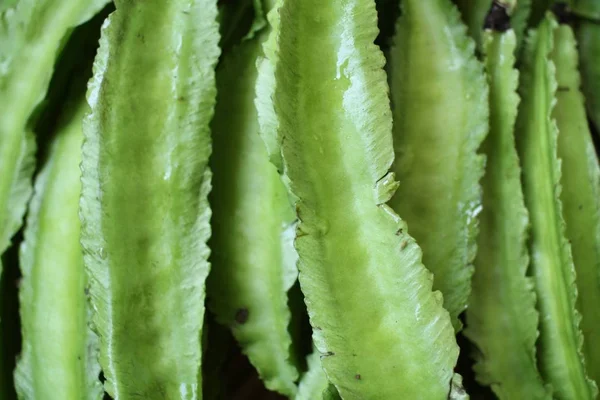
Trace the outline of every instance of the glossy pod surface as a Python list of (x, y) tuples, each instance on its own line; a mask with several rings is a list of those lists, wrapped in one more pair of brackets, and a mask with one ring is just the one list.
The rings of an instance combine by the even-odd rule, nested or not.
[(295, 199), (299, 222), (295, 244), (299, 257), (299, 276), (313, 329), (313, 337), (327, 375), (343, 399), (406, 398), (447, 399), (458, 351), (449, 317), (443, 308), (440, 294), (432, 292), (432, 276), (421, 263), (421, 251), (413, 239), (407, 235), (405, 223), (385, 204), (398, 186), (389, 172), (393, 157), (390, 113), (383, 55), (373, 43), (377, 35), (377, 16), (373, 0), (347, 0), (332, 2), (283, 0), (271, 15), (273, 31), (265, 47), (268, 60), (261, 64), (258, 103), (265, 114), (276, 111), (265, 127), (274, 129), (270, 138), (271, 149), (279, 146), (280, 154), (272, 157), (275, 162), (281, 161)]
[(394, 45), (390, 52), (391, 60), (390, 74), (392, 97), (394, 108), (394, 145), (396, 156), (393, 170), (401, 184), (390, 204), (407, 223), (409, 230), (423, 249), (423, 263), (434, 275), (434, 288), (441, 291), (444, 297), (444, 306), (449, 311), (456, 331), (462, 327), (458, 317), (466, 308), (471, 286), (472, 264), (476, 251), (477, 217), (481, 209), (481, 192), (479, 181), (483, 174), (484, 158), (476, 153), (488, 130), (488, 90), (482, 65), (477, 60), (474, 53), (474, 43), (468, 36), (457, 9), (447, 0), (407, 0), (402, 3), (402, 15), (399, 20)]
[(296, 257), (293, 245), (295, 216), (284, 185), (275, 167), (270, 163), (265, 146), (259, 135), (258, 116), (254, 102), (257, 73), (256, 62), (262, 51), (262, 34), (252, 39), (245, 40), (224, 57), (217, 72), (218, 101), (212, 126), (214, 147), (211, 164), (214, 175), (214, 185), (210, 200), (213, 208), (211, 250), (212, 269), (208, 282), (209, 305), (220, 323), (231, 327), (236, 338), (268, 388), (289, 396), (295, 395), (298, 372), (290, 358), (291, 337), (288, 328), (291, 319), (287, 293), (297, 278)]
[(581, 82), (578, 70), (578, 58), (575, 37), (570, 27), (562, 25), (555, 30), (555, 47), (551, 58), (556, 66), (556, 73), (558, 88), (556, 94), (557, 102), (553, 112), (559, 130), (558, 141), (558, 155), (562, 162), (562, 187), (561, 197), (566, 225), (566, 232), (571, 244), (576, 272), (576, 280), (578, 291), (577, 307), (582, 316), (581, 326), (584, 336), (584, 352), (587, 370), (595, 382), (600, 382), (600, 347), (596, 342), (600, 336), (600, 249), (600, 171), (598, 160), (585, 113), (584, 99), (579, 89)]
[(29, 120), (36, 107), (44, 97), (53, 72), (53, 67), (65, 37), (70, 29), (85, 21), (106, 4), (107, 0), (82, 1), (78, 0), (22, 0), (0, 11), (0, 108), (1, 112), (0, 125), (0, 255), (9, 247), (11, 238), (21, 225), (27, 202), (31, 194), (31, 176), (34, 170), (35, 141), (30, 131), (32, 127)]
[(480, 219), (481, 224), (470, 305), (467, 311), (467, 327), (464, 333), (478, 348), (475, 370), (477, 379), (483, 384), (490, 385), (499, 399), (551, 399), (550, 393), (544, 386), (536, 365), (535, 345), (538, 334), (538, 314), (535, 308), (535, 294), (532, 279), (526, 275), (529, 262), (526, 242), (528, 222), (521, 186), (521, 171), (515, 145), (514, 129), (519, 101), (517, 93), (518, 73), (514, 67), (515, 59), (516, 37), (514, 31), (510, 30), (504, 33), (487, 31), (484, 35), (485, 60), (490, 90), (490, 132), (482, 148), (487, 157), (486, 173), (482, 181), (483, 191), (483, 209)]
[(51, 146), (47, 161), (36, 179), (35, 193), (30, 205), (25, 233), (25, 240), (21, 247), (20, 261), (23, 275), (20, 286), (21, 321), (23, 328), (23, 348), (15, 375), (17, 389), (20, 399), (101, 399), (104, 394), (99, 379), (100, 367), (97, 361), (98, 340), (88, 327), (88, 305), (82, 252), (80, 245), (80, 224), (78, 214), (79, 199), (81, 190), (80, 171), (82, 135), (82, 119), (88, 107), (83, 97), (67, 108)]
[(82, 240), (85, 264), (90, 276), (95, 328), (100, 333), (100, 360), (106, 379), (106, 391), (115, 399), (201, 399), (201, 339), (205, 295), (204, 282), (209, 270), (207, 240), (210, 233), (210, 210), (207, 203), (211, 174), (207, 166), (211, 148), (209, 128), (216, 96), (214, 69), (219, 55), (216, 0), (161, 0), (145, 1), (124, 0), (116, 2), (116, 10), (105, 23), (88, 95), (92, 111), (84, 120), (82, 220)]
[(583, 337), (579, 327), (580, 316), (575, 308), (577, 293), (575, 285), (575, 273), (570, 245), (565, 235), (565, 225), (560, 194), (561, 167), (557, 154), (557, 140), (558, 130), (551, 114), (555, 106), (557, 88), (554, 64), (550, 58), (554, 45), (555, 20), (547, 16), (536, 31), (531, 31), (526, 44), (519, 92), (522, 99), (516, 128), (517, 146), (523, 169), (523, 182), (525, 203), (530, 214), (531, 227), (530, 238), (531, 269), (534, 277), (540, 315), (540, 336), (538, 340), (538, 354), (540, 370), (545, 381), (551, 385), (556, 399), (594, 399), (597, 393), (596, 385), (587, 378), (581, 349)]

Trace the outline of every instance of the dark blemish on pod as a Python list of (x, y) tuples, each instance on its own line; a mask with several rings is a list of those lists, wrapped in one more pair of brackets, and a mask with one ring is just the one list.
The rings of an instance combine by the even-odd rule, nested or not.
[(580, 204), (578, 207), (579, 210), (582, 210), (583, 209), (583, 205)]
[(401, 250), (403, 250), (407, 247), (408, 243), (408, 242), (409, 241), (405, 240), (401, 242), (400, 246)]
[(557, 91), (562, 92), (569, 92), (570, 90), (570, 88), (565, 86), (558, 86), (557, 89)]
[(361, 380), (361, 375), (360, 374), (356, 374), (355, 377), (356, 380)]
[(399, 236), (403, 234), (403, 230), (401, 227), (396, 233), (397, 236)]
[(84, 289), (84, 293), (87, 297), (90, 293), (90, 291), (89, 287), (85, 287)]
[(176, 99), (180, 102), (185, 102), (186, 100), (187, 99), (183, 96), (181, 96)]
[(496, 1), (494, 1), (486, 17), (484, 24), (484, 29), (490, 29), (495, 31), (502, 32), (508, 31), (511, 27), (510, 22), (510, 18), (508, 14), (508, 11), (506, 6)]
[(321, 358), (326, 357), (334, 356), (336, 354), (330, 351), (328, 351), (321, 355)]
[(245, 308), (240, 308), (236, 313), (235, 317), (235, 321), (239, 324), (244, 324), (248, 321), (249, 315), (249, 310)]

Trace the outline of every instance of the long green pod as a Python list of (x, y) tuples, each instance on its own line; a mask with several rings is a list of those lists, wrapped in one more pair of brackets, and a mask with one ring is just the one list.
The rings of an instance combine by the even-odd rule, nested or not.
[(535, 307), (536, 301), (532, 278), (526, 275), (529, 262), (527, 246), (528, 213), (525, 207), (521, 185), (521, 171), (515, 145), (514, 129), (519, 101), (517, 90), (519, 78), (515, 65), (516, 36), (513, 30), (503, 32), (486, 32), (484, 36), (485, 62), (490, 90), (490, 132), (482, 147), (487, 159), (485, 176), (482, 181), (483, 193), (483, 208), (480, 219), (480, 232), (470, 304), (467, 313), (467, 327), (464, 333), (477, 347), (475, 370), (478, 381), (491, 387), (499, 399), (550, 399), (551, 395), (545, 387), (538, 370), (536, 362), (535, 346), (538, 335), (538, 314)]
[(99, 379), (100, 367), (97, 361), (97, 339), (88, 327), (88, 303), (86, 293), (86, 278), (83, 265), (83, 256), (80, 245), (80, 224), (78, 216), (78, 206), (81, 189), (80, 172), (82, 133), (82, 119), (88, 107), (84, 100), (73, 103), (64, 115), (44, 166), (36, 180), (35, 193), (30, 205), (25, 233), (25, 240), (21, 246), (21, 267), (23, 275), (20, 286), (21, 319), (23, 330), (23, 349), (15, 375), (17, 391), (20, 399), (101, 399), (104, 393)]
[(542, 376), (552, 387), (555, 399), (594, 399), (597, 393), (596, 384), (587, 378), (581, 350), (583, 336), (579, 328), (580, 316), (575, 307), (577, 294), (575, 283), (575, 272), (570, 245), (565, 235), (565, 225), (560, 194), (561, 169), (557, 153), (557, 140), (558, 130), (551, 114), (555, 107), (556, 81), (554, 64), (550, 58), (554, 45), (553, 31), (556, 26), (555, 20), (548, 15), (542, 22), (538, 29), (531, 31), (526, 42), (520, 86), (521, 103), (516, 128), (517, 146), (523, 169), (523, 183), (525, 203), (530, 215), (531, 228), (530, 239), (531, 268), (534, 277), (540, 315), (540, 336), (538, 340), (538, 362)]
[(561, 200), (563, 204), (567, 236), (571, 242), (578, 292), (577, 307), (582, 316), (581, 327), (584, 337), (584, 352), (587, 370), (591, 378), (600, 383), (600, 306), (600, 229), (600, 169), (596, 152), (587, 121), (583, 96), (580, 91), (581, 80), (578, 70), (578, 60), (576, 42), (572, 29), (565, 25), (560, 25), (555, 31), (555, 44), (552, 59), (556, 67), (556, 74), (558, 89), (556, 94), (557, 102), (553, 112), (559, 130), (558, 141), (558, 155), (562, 162), (562, 185)]
[(297, 278), (296, 258), (293, 246), (295, 216), (287, 195), (287, 191), (275, 167), (270, 163), (265, 146), (260, 137), (257, 111), (254, 103), (257, 74), (256, 62), (262, 51), (262, 34), (256, 38), (244, 41), (224, 57), (217, 72), (218, 99), (212, 127), (214, 152), (211, 159), (214, 181), (210, 199), (213, 210), (211, 248), (212, 269), (208, 282), (209, 305), (220, 323), (230, 326), (243, 351), (255, 367), (268, 388), (289, 396), (295, 396), (298, 371), (289, 358), (292, 341), (288, 328), (291, 319), (287, 293)]
[(474, 54), (474, 42), (468, 36), (457, 9), (449, 0), (405, 0), (398, 23), (394, 46), (390, 52), (391, 62), (390, 74), (394, 120), (393, 134), (396, 159), (393, 169), (402, 185), (389, 204), (407, 221), (410, 231), (423, 250), (423, 263), (434, 275), (434, 288), (441, 291), (444, 297), (444, 306), (449, 311), (455, 330), (460, 330), (461, 324), (458, 317), (466, 308), (471, 286), (472, 264), (476, 251), (477, 216), (481, 209), (481, 189), (479, 183), (484, 167), (484, 158), (476, 153), (488, 130), (488, 90), (483, 67)]
[(90, 18), (108, 2), (107, 0), (21, 0), (0, 13), (0, 109), (2, 114), (0, 124), (0, 256), (10, 244), (10, 239), (22, 224), (22, 218), (32, 190), (31, 179), (34, 169), (35, 141), (31, 132), (32, 127), (29, 120), (36, 107), (44, 97), (52, 75), (54, 64), (65, 37), (72, 28)]
[(93, 321), (100, 338), (100, 361), (106, 380), (105, 389), (115, 399), (201, 399), (201, 336), (204, 312), (205, 280), (209, 269), (207, 240), (210, 235), (208, 198), (211, 182), (208, 160), (211, 150), (209, 127), (216, 96), (214, 70), (219, 54), (216, 0), (155, 0), (151, 1), (117, 0), (116, 10), (105, 22), (88, 94), (88, 101), (92, 110), (84, 121), (82, 197), (80, 207), (85, 266), (90, 276), (92, 302), (95, 311)]
[[(375, 5), (372, 0), (349, 0), (333, 2), (282, 0), (270, 16), (273, 30), (265, 46), (267, 60), (262, 63), (257, 103), (267, 115), (273, 106), (275, 113), (263, 136), (280, 146), (281, 157), (272, 157), (275, 162), (281, 161), (294, 197), (299, 221), (295, 243), (299, 256), (299, 277), (313, 328), (313, 337), (328, 379), (335, 385), (343, 399), (447, 399), (458, 351), (448, 313), (443, 308), (440, 294), (432, 291), (432, 276), (421, 263), (421, 250), (407, 232), (406, 225), (386, 204), (397, 187), (393, 174), (388, 172), (393, 160), (390, 112), (383, 54), (374, 44), (378, 31)], [(272, 91), (263, 87), (274, 83)]]

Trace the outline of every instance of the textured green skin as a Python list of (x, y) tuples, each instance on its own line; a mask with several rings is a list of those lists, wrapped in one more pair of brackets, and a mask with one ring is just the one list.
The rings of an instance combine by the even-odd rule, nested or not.
[(106, 390), (115, 399), (201, 399), (201, 338), (204, 310), (204, 282), (209, 269), (206, 241), (210, 234), (210, 211), (207, 200), (211, 175), (207, 165), (211, 149), (209, 126), (216, 96), (214, 68), (219, 55), (216, 0), (162, 0), (146, 1), (124, 0), (116, 2), (117, 10), (105, 23), (88, 96), (92, 112), (84, 121), (82, 219), (82, 243), (85, 251), (84, 259), (90, 278), (95, 327), (100, 337), (100, 362), (106, 377)]
[(482, 181), (483, 191), (483, 210), (480, 217), (480, 230), (472, 291), (467, 312), (467, 327), (464, 334), (477, 346), (475, 370), (477, 380), (485, 385), (490, 385), (499, 399), (551, 399), (551, 393), (545, 388), (536, 365), (535, 345), (538, 334), (538, 314), (535, 308), (536, 299), (532, 280), (527, 274), (529, 259), (526, 240), (526, 232), (529, 222), (521, 188), (521, 171), (515, 146), (514, 127), (516, 121), (519, 98), (516, 92), (518, 84), (518, 72), (514, 69), (516, 42), (515, 32), (510, 30), (505, 33), (487, 32), (484, 36), (487, 72), (490, 89), (490, 132), (482, 147), (487, 158), (486, 173)]
[(558, 156), (562, 160), (563, 188), (561, 199), (563, 203), (567, 237), (570, 239), (575, 267), (578, 292), (577, 307), (582, 316), (581, 326), (584, 336), (584, 352), (587, 370), (591, 378), (600, 383), (600, 347), (596, 344), (600, 336), (600, 261), (600, 167), (587, 121), (583, 97), (579, 89), (581, 81), (578, 69), (578, 61), (576, 43), (573, 32), (569, 26), (561, 25), (555, 32), (555, 46), (552, 57), (555, 64), (558, 88), (556, 106), (552, 112), (559, 128), (558, 143)]
[[(458, 351), (448, 313), (443, 308), (440, 294), (432, 292), (432, 276), (421, 263), (421, 250), (407, 233), (405, 224), (386, 204), (398, 186), (389, 171), (393, 158), (391, 122), (383, 55), (373, 43), (377, 35), (377, 16), (373, 0), (347, 0), (335, 2), (281, 0), (281, 5), (271, 16), (273, 31), (265, 48), (274, 76), (275, 141), (281, 144), (283, 166), (296, 201), (296, 210), (300, 220), (295, 245), (299, 255), (299, 277), (309, 313), (315, 344), (322, 356), (321, 361), (326, 374), (344, 399), (447, 399)], [(272, 83), (262, 75), (258, 87)], [(269, 97), (256, 103), (268, 108)], [(270, 91), (259, 91), (259, 97)]]
[[(34, 171), (35, 140), (30, 131), (33, 127), (28, 123), (31, 115), (45, 95), (52, 73), (53, 66), (62, 42), (71, 28), (85, 21), (106, 4), (107, 0), (82, 1), (78, 0), (20, 0), (16, 2), (10, 0), (0, 6), (0, 175), (0, 257), (9, 246), (11, 238), (20, 227), (26, 208), (26, 204), (32, 193), (31, 177)], [(4, 389), (0, 386), (0, 399), (5, 396)]]
[(81, 161), (82, 119), (87, 108), (85, 101), (79, 101), (65, 116), (51, 147), (48, 159), (36, 181), (35, 194), (31, 202), (20, 259), (23, 276), (20, 287), (21, 318), (23, 329), (23, 350), (15, 375), (17, 390), (21, 399), (102, 399), (104, 392), (99, 379), (100, 367), (97, 361), (97, 340), (88, 327), (88, 304), (84, 290), (86, 285), (80, 241), (80, 224), (78, 216), (78, 207), (81, 187), (79, 165)]
[(389, 203), (407, 222), (409, 230), (423, 249), (423, 263), (434, 275), (434, 288), (443, 292), (445, 308), (449, 311), (455, 330), (460, 330), (461, 324), (457, 317), (467, 308), (473, 270), (472, 262), (476, 252), (477, 215), (481, 208), (481, 192), (479, 181), (483, 174), (484, 158), (476, 153), (488, 130), (488, 90), (482, 66), (474, 55), (474, 43), (468, 36), (456, 7), (447, 0), (422, 1), (418, 0), (405, 0), (403, 4), (403, 13), (398, 23), (394, 47), (390, 50), (391, 62), (390, 76), (394, 114), (394, 144), (396, 159), (393, 170), (401, 183), (399, 190)]
[(464, 21), (468, 27), (469, 34), (471, 35), (477, 44), (478, 49), (482, 48), (484, 22), (492, 4), (493, 0), (456, 0), (456, 4), (461, 12)]
[(600, 25), (591, 21), (580, 20), (578, 23), (576, 33), (578, 45), (582, 83), (582, 87), (585, 97), (586, 105), (589, 116), (597, 130), (600, 132)]
[(35, 141), (30, 131), (29, 119), (35, 108), (44, 98), (52, 73), (54, 63), (64, 39), (71, 28), (87, 20), (106, 4), (107, 0), (82, 1), (78, 0), (20, 0), (13, 8), (2, 11), (0, 15), (0, 109), (2, 113), (0, 120), (0, 207), (0, 255), (10, 244), (10, 239), (21, 225), (27, 202), (32, 192), (31, 179), (34, 168)]
[[(231, 327), (236, 338), (268, 388), (293, 397), (296, 392), (297, 368), (290, 362), (290, 348), (292, 341), (288, 328), (291, 317), (287, 302), (287, 292), (294, 283), (297, 276), (295, 252), (293, 246), (295, 216), (288, 200), (287, 192), (275, 167), (270, 163), (265, 146), (259, 135), (258, 117), (254, 102), (257, 75), (256, 60), (262, 53), (260, 36), (240, 44), (222, 60), (217, 73), (218, 100), (212, 126), (214, 146), (211, 167), (214, 173), (214, 182), (210, 200), (213, 211), (211, 249), (212, 270), (208, 282), (209, 305), (220, 323)], [(247, 310), (247, 321), (235, 321), (239, 310)]]
[(540, 336), (538, 340), (538, 363), (543, 378), (553, 387), (555, 399), (594, 399), (597, 393), (596, 385), (586, 377), (581, 348), (583, 338), (579, 326), (580, 317), (575, 308), (577, 293), (575, 282), (575, 273), (570, 246), (565, 235), (565, 225), (560, 197), (561, 170), (557, 152), (557, 139), (558, 131), (551, 115), (555, 102), (556, 85), (554, 64), (549, 58), (553, 48), (553, 30), (556, 26), (555, 21), (548, 16), (536, 31), (532, 31), (527, 39), (520, 85), (521, 105), (516, 127), (517, 147), (522, 162), (524, 195), (526, 205), (530, 214), (531, 229), (530, 238), (531, 269), (534, 276), (540, 315)]

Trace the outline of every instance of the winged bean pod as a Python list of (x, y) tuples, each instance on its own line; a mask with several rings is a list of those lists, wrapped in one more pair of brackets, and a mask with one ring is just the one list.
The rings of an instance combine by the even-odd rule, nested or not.
[(51, 146), (49, 156), (36, 180), (35, 193), (30, 205), (24, 242), (21, 247), (21, 265), (23, 276), (20, 287), (21, 319), (23, 327), (23, 349), (17, 369), (15, 378), (19, 397), (23, 399), (101, 399), (104, 393), (99, 379), (100, 367), (97, 361), (97, 339), (88, 327), (88, 305), (86, 295), (86, 280), (80, 243), (80, 224), (78, 216), (78, 207), (81, 187), (79, 165), (81, 161), (82, 120), (87, 108), (86, 102), (82, 99), (70, 106)]
[(548, 16), (542, 22), (538, 29), (530, 32), (525, 48), (520, 86), (521, 103), (516, 128), (517, 146), (523, 169), (523, 182), (525, 203), (530, 215), (531, 227), (530, 252), (532, 273), (534, 277), (540, 315), (540, 336), (538, 342), (540, 371), (545, 381), (552, 385), (556, 399), (593, 399), (597, 394), (596, 385), (586, 375), (581, 348), (583, 338), (579, 327), (580, 317), (575, 307), (577, 294), (575, 283), (575, 273), (570, 245), (565, 235), (565, 225), (560, 194), (561, 167), (557, 154), (557, 140), (558, 130), (551, 114), (555, 106), (557, 88), (554, 64), (550, 58), (554, 43), (553, 31), (556, 26), (554, 19)]
[(213, 125), (214, 153), (210, 161), (214, 172), (214, 187), (210, 197), (213, 210), (211, 247), (213, 268), (208, 281), (210, 305), (220, 323), (231, 327), (236, 338), (268, 388), (289, 396), (295, 395), (298, 372), (290, 359), (291, 338), (288, 329), (290, 314), (287, 302), (287, 292), (297, 278), (296, 258), (293, 246), (295, 216), (288, 199), (287, 192), (275, 167), (270, 163), (265, 146), (260, 137), (257, 112), (254, 104), (257, 73), (256, 62), (262, 51), (262, 34), (253, 39), (245, 40), (222, 60), (217, 73), (218, 100)]
[(555, 31), (555, 47), (551, 58), (555, 63), (558, 88), (556, 95), (557, 101), (553, 114), (559, 128), (558, 143), (558, 155), (562, 161), (562, 185), (561, 200), (563, 204), (567, 236), (571, 242), (578, 292), (577, 307), (582, 316), (581, 327), (584, 337), (584, 352), (587, 369), (592, 379), (600, 383), (600, 346), (596, 343), (600, 335), (600, 310), (597, 306), (600, 302), (600, 167), (587, 121), (583, 96), (580, 91), (581, 80), (579, 75), (576, 42), (573, 32), (569, 26), (561, 25)]
[(219, 54), (216, 0), (156, 0), (150, 1), (116, 0), (116, 10), (105, 23), (88, 95), (91, 111), (84, 121), (82, 219), (82, 240), (85, 264), (90, 275), (92, 300), (95, 312), (93, 321), (100, 338), (100, 362), (106, 377), (106, 391), (116, 399), (201, 399), (201, 337), (204, 309), (204, 282), (209, 270), (207, 240), (210, 233), (210, 211), (207, 200), (211, 176), (208, 164), (211, 147), (209, 128), (216, 96), (214, 70)]
[(390, 52), (391, 60), (390, 76), (394, 115), (394, 144), (396, 159), (393, 169), (402, 185), (389, 204), (407, 221), (410, 232), (423, 249), (423, 263), (434, 275), (434, 288), (443, 292), (445, 308), (449, 311), (456, 331), (462, 327), (458, 317), (466, 308), (471, 286), (472, 264), (476, 251), (477, 216), (481, 209), (481, 192), (479, 180), (483, 174), (484, 158), (476, 153), (488, 130), (488, 90), (483, 67), (474, 55), (474, 43), (468, 36), (457, 9), (449, 0), (407, 0), (402, 3), (403, 11), (398, 23), (394, 46)]
[(0, 120), (0, 199), (0, 255), (9, 247), (11, 238), (21, 225), (27, 202), (31, 194), (31, 178), (34, 168), (35, 141), (31, 132), (32, 127), (29, 120), (36, 107), (44, 97), (51, 78), (54, 64), (65, 37), (73, 27), (87, 20), (109, 1), (104, 0), (80, 1), (76, 0), (22, 0), (0, 12), (0, 109), (2, 113)]
[(432, 278), (421, 262), (421, 250), (407, 233), (405, 224), (386, 204), (398, 185), (389, 171), (393, 158), (390, 112), (383, 54), (374, 44), (377, 34), (377, 15), (373, 0), (348, 0), (336, 2), (282, 0), (270, 16), (273, 30), (265, 46), (267, 61), (262, 62), (257, 103), (264, 115), (276, 111), (263, 127), (274, 131), (264, 133), (273, 149), (279, 147), (280, 155), (271, 157), (275, 163), (281, 162), (294, 198), (299, 222), (295, 244), (299, 257), (299, 277), (313, 328), (313, 337), (326, 374), (344, 399), (386, 398), (406, 398), (447, 399), (458, 351), (448, 313), (443, 309), (441, 296), (431, 290)]
[(467, 314), (467, 326), (465, 333), (477, 346), (475, 371), (478, 380), (484, 384), (490, 385), (500, 399), (550, 399), (551, 395), (542, 382), (536, 363), (535, 345), (538, 334), (538, 315), (535, 305), (536, 301), (532, 278), (527, 276), (529, 260), (526, 242), (527, 237), (528, 215), (525, 208), (521, 186), (521, 171), (515, 145), (514, 130), (519, 100), (517, 93), (518, 73), (514, 66), (515, 60), (516, 36), (513, 30), (501, 33), (488, 31), (484, 34), (485, 61), (490, 89), (490, 132), (483, 145), (483, 150), (487, 157), (486, 173), (483, 179), (483, 207), (473, 281), (473, 289)]

